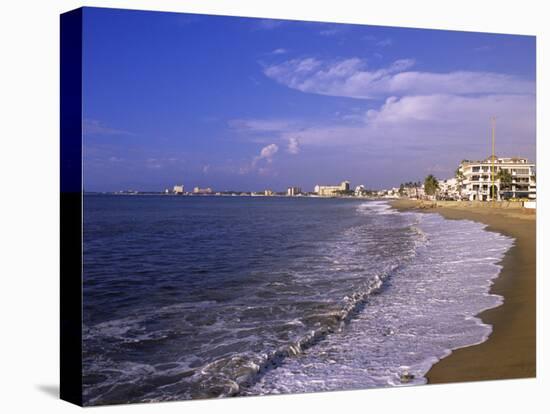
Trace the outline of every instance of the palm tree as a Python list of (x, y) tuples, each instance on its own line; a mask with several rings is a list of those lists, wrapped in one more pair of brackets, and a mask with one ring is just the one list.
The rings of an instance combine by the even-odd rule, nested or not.
[(497, 173), (495, 178), (499, 181), (501, 190), (509, 190), (511, 186), (512, 182), (512, 176), (508, 170), (503, 169), (499, 169)]
[(424, 189), (426, 194), (429, 195), (435, 195), (437, 191), (439, 188), (439, 183), (436, 177), (431, 174), (425, 178), (424, 185)]
[(404, 184), (400, 184), (399, 191), (399, 195), (402, 196), (403, 196), (405, 192), (405, 188)]
[(462, 170), (459, 169), (461, 168), (457, 168), (457, 169), (455, 172), (455, 177), (457, 181), (457, 189), (460, 196), (462, 193), (462, 187), (465, 177)]
[(465, 177), (462, 171), (458, 168), (455, 172), (455, 177), (456, 179), (460, 186)]

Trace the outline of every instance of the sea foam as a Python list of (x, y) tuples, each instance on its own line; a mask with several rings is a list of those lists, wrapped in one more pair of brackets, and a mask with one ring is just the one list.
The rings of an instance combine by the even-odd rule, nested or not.
[(487, 340), (492, 330), (491, 326), (483, 323), (476, 315), (484, 310), (498, 306), (502, 303), (503, 297), (489, 293), (493, 280), (501, 270), (498, 263), (513, 243), (513, 239), (500, 234), (486, 231), (484, 225), (469, 221), (446, 220), (438, 214), (400, 213), (381, 203), (366, 203), (357, 209), (364, 214), (388, 215), (392, 214), (407, 215), (411, 220), (411, 226), (419, 233), (413, 259), (392, 273), (382, 292), (369, 298), (363, 311), (357, 314), (343, 330), (308, 350), (299, 358), (289, 359), (280, 367), (267, 373), (245, 393), (256, 394), (307, 392), (421, 384), (426, 382), (425, 375), (432, 365), (455, 349), (477, 344)]

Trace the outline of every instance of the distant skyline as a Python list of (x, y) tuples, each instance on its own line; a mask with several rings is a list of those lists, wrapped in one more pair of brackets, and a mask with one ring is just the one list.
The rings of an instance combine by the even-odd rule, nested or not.
[(196, 186), (225, 190), (257, 191), (268, 188), (279, 192), (292, 185), (310, 192), (315, 184), (336, 184), (343, 180), (371, 188), (390, 188), (407, 181), (419, 181), (430, 173), (441, 179), (452, 177), (461, 159), (482, 159), (490, 155), (490, 117), (497, 117), (496, 152), (498, 156), (523, 156), (535, 161), (535, 36), (526, 36), (246, 18), (108, 9), (84, 8), (83, 54), (84, 184), (85, 191), (114, 191), (127, 189), (158, 191), (183, 183), (188, 191)]

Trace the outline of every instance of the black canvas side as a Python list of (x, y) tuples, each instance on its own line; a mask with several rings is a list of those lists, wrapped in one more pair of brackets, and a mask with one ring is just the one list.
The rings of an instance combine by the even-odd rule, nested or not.
[(60, 399), (82, 406), (82, 231), (82, 86), (82, 8), (61, 14), (60, 57), (60, 200)]

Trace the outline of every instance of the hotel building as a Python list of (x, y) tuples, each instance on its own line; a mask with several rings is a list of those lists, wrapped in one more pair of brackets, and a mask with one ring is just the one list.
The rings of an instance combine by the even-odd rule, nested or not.
[(335, 196), (340, 195), (344, 192), (350, 191), (350, 185), (349, 181), (343, 181), (338, 185), (332, 186), (316, 185), (314, 188), (314, 192), (320, 196)]
[(355, 189), (354, 193), (356, 197), (358, 197), (363, 196), (367, 194), (367, 191), (364, 185), (361, 184), (361, 185), (356, 186)]
[(211, 194), (213, 193), (213, 191), (210, 187), (206, 188), (194, 187), (193, 192), (193, 194), (198, 194), (202, 195)]
[[(176, 194), (183, 194), (184, 192), (184, 185), (175, 185), (173, 188), (173, 193)], [(167, 190), (166, 191), (167, 193)]]
[[(514, 157), (507, 158), (490, 157), (481, 161), (474, 161), (466, 160), (461, 163), (458, 169), (462, 176), (459, 181), (462, 197), (472, 201), (476, 200), (483, 201), (493, 200), (493, 192), (498, 200), (514, 198), (536, 199), (536, 175), (535, 164), (529, 162), (526, 158)], [(498, 178), (498, 174), (500, 170), (507, 171), (511, 177), (511, 181), (509, 184), (501, 182)]]
[(301, 194), (301, 188), (299, 187), (288, 187), (287, 192), (287, 196), (295, 196)]

